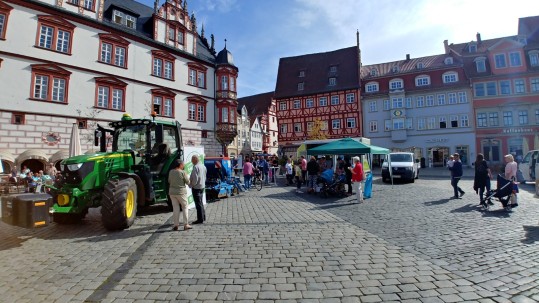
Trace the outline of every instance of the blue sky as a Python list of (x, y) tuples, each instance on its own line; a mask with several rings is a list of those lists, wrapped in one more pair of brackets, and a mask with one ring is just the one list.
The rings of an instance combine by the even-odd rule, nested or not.
[[(194, 10), (199, 28), (204, 23), (206, 37), (214, 33), (217, 52), (224, 47), (224, 39), (227, 39), (227, 49), (232, 52), (236, 65), (239, 69), (238, 96), (242, 97), (272, 91), (275, 87), (279, 58), (328, 51), (356, 45), (356, 30), (360, 31), (360, 42), (363, 65), (401, 60), (409, 53), (412, 58), (444, 53), (443, 40), (447, 39), (451, 43), (460, 43), (474, 40), (478, 31), (484, 39), (515, 35), (518, 28), (518, 18), (539, 15), (539, 6), (535, 0), (371, 0), (188, 0), (188, 9), (191, 14)], [(154, 0), (137, 0), (152, 7)]]

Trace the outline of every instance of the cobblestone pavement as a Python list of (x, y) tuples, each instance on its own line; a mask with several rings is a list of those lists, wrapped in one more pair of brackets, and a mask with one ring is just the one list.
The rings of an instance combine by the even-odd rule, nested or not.
[(207, 206), (208, 224), (194, 226), (191, 231), (171, 232), (170, 213), (163, 211), (163, 207), (154, 207), (138, 218), (134, 226), (126, 231), (110, 233), (101, 228), (99, 210), (92, 210), (82, 224), (73, 226), (52, 225), (41, 229), (27, 230), (0, 223), (0, 302), (155, 302), (159, 301), (198, 302), (232, 301), (237, 302), (471, 302), (539, 302), (539, 199), (533, 196), (531, 185), (521, 187), (519, 207), (510, 213), (498, 210), (499, 203), (489, 212), (479, 211), (477, 197), (471, 190), (472, 181), (464, 180), (460, 184), (467, 193), (461, 200), (449, 200), (452, 190), (448, 180), (418, 180), (412, 184), (387, 185), (375, 182), (374, 197), (361, 204), (353, 204), (354, 198), (322, 199), (306, 194), (296, 194), (291, 187), (271, 187), (212, 203)]

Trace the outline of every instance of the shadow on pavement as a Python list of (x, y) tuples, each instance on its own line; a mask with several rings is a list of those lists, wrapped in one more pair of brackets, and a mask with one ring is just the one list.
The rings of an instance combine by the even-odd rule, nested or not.
[(523, 228), (526, 234), (525, 233), (525, 237), (521, 242), (525, 244), (532, 244), (537, 241), (539, 241), (539, 226), (523, 226)]
[(483, 212), (483, 217), (494, 217), (505, 218), (509, 218), (511, 213), (511, 211), (508, 211), (504, 209), (496, 209), (498, 210), (487, 211)]
[(352, 205), (359, 204), (355, 202), (349, 202), (347, 203), (337, 203), (327, 204), (316, 207), (316, 209), (320, 209), (325, 210), (340, 207)]
[(481, 208), (477, 205), (472, 204), (468, 204), (458, 208), (454, 209), (449, 212), (454, 213), (463, 213), (475, 211), (481, 211)]
[(424, 205), (427, 206), (434, 206), (443, 204), (447, 203), (452, 199), (439, 199), (441, 200), (429, 201), (424, 202)]

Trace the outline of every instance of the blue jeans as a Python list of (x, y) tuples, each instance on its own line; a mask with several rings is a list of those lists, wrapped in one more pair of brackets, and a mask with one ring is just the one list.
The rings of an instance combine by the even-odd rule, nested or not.
[(251, 180), (252, 176), (250, 175), (244, 175), (244, 183), (246, 188), (249, 189), (250, 189), (251, 185)]

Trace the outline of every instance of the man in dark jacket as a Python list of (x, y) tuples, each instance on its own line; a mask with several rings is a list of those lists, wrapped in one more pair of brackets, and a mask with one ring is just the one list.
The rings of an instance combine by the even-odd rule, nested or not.
[(320, 166), (316, 160), (316, 159), (313, 155), (310, 160), (307, 164), (307, 169), (309, 180), (309, 192), (313, 192), (314, 191), (314, 187), (316, 183), (317, 177), (318, 179), (318, 174), (320, 170)]
[[(465, 193), (459, 186), (458, 188), (458, 183), (463, 174), (462, 162), (460, 160), (460, 155), (457, 153), (453, 154), (454, 158), (453, 166), (449, 168), (451, 172), (451, 185), (453, 186), (454, 192), (454, 196), (451, 198), (458, 199), (464, 195)], [(459, 195), (460, 192), (460, 197)]]

